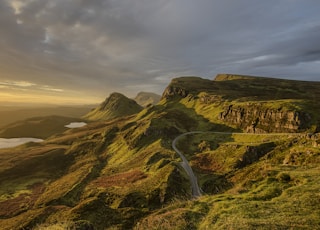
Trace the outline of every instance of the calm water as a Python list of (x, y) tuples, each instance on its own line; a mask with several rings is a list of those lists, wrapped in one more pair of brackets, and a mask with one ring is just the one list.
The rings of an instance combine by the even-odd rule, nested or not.
[(0, 148), (8, 148), (13, 147), (29, 142), (40, 142), (44, 141), (42, 139), (32, 138), (0, 138)]
[[(32, 138), (0, 138), (0, 149), (2, 148), (6, 148), (15, 147), (19, 145), (24, 144), (28, 142), (40, 142), (44, 141), (42, 139)], [(66, 125), (65, 126), (65, 127), (70, 128), (77, 128), (82, 127), (88, 124), (84, 122), (71, 122), (70, 124)]]
[(77, 128), (82, 127), (88, 124), (84, 122), (71, 122), (70, 124), (66, 125), (65, 126), (65, 127), (70, 128)]

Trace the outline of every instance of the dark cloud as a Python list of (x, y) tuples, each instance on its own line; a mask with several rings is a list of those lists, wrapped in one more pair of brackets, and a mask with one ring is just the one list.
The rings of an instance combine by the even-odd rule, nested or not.
[(0, 2), (0, 47), (2, 51), (0, 55), (1, 80), (8, 80), (32, 82), (38, 85), (50, 85), (53, 89), (78, 90), (101, 97), (113, 91), (121, 91), (131, 95), (141, 90), (153, 90), (160, 93), (171, 78), (181, 75), (196, 75), (210, 78), (220, 72), (258, 75), (306, 80), (320, 80), (319, 70), (320, 52), (320, 17), (318, 11), (320, 4), (316, 1), (285, 0), (280, 1), (230, 0), (221, 1), (205, 0), (160, 0), (156, 1), (140, 0), (125, 0), (121, 1), (107, 0), (8, 0)]
[(278, 56), (277, 61), (279, 64), (286, 65), (292, 65), (297, 64), (301, 62), (311, 62), (320, 60), (320, 20), (317, 25), (307, 26), (306, 28), (302, 28), (294, 33), (290, 37), (283, 41), (274, 44), (271, 48), (269, 52), (270, 54), (274, 54)]

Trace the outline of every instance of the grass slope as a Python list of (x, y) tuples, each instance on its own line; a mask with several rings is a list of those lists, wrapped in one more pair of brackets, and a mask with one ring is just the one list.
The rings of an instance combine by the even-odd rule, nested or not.
[[(245, 151), (240, 151), (244, 143), (235, 141), (231, 144), (229, 137), (225, 137), (225, 141), (230, 149), (229, 153), (218, 149), (212, 150), (208, 149), (200, 153), (188, 157), (192, 159), (193, 167), (196, 171), (202, 188), (206, 191), (206, 195), (194, 201), (180, 200), (154, 213), (143, 219), (136, 225), (136, 229), (267, 229), (318, 229), (320, 225), (319, 216), (320, 212), (319, 193), (320, 186), (318, 182), (320, 177), (319, 169), (320, 157), (320, 151), (318, 147), (314, 147), (316, 142), (319, 143), (319, 137), (300, 137), (277, 140), (273, 149), (269, 149), (261, 158), (254, 162), (248, 162), (247, 166), (237, 167), (237, 157), (245, 156)], [(208, 155), (215, 162), (198, 162), (204, 155)], [(252, 153), (254, 148), (244, 144), (244, 147)], [(202, 137), (194, 137), (202, 141), (195, 141), (200, 144), (205, 138), (202, 134)], [(195, 145), (186, 140), (182, 144)], [(207, 135), (207, 141), (215, 138)], [(259, 149), (259, 143), (251, 144)], [(204, 171), (203, 163), (207, 164)]]
[(86, 119), (95, 121), (96, 120), (108, 120), (124, 116), (135, 114), (141, 111), (142, 107), (135, 102), (134, 100), (130, 99), (123, 95), (119, 93), (112, 93), (102, 104), (95, 109), (91, 111), (86, 115), (83, 117)]
[[(3, 158), (0, 173), (5, 180), (1, 180), (2, 196), (0, 203), (0, 208), (11, 207), (11, 211), (2, 213), (1, 222), (4, 229), (35, 227), (39, 224), (49, 225), (58, 222), (72, 223), (74, 225), (81, 225), (83, 221), (93, 224), (98, 229), (103, 229), (107, 226), (115, 225), (125, 229), (135, 224), (136, 220), (167, 203), (176, 196), (186, 196), (190, 193), (186, 178), (176, 163), (176, 155), (170, 148), (168, 143), (172, 137), (167, 133), (166, 127), (160, 128), (160, 124), (167, 120), (167, 125), (172, 126), (175, 121), (163, 114), (156, 114), (151, 110), (142, 112), (138, 117), (115, 120), (117, 121), (91, 123), (86, 127), (68, 131), (63, 134), (55, 136), (40, 144), (28, 145), (13, 149), (1, 150), (0, 154)], [(14, 166), (10, 155), (16, 157)], [(153, 132), (153, 126), (158, 126), (157, 132)], [(49, 145), (54, 149), (48, 150)], [(108, 218), (101, 221), (106, 215)], [(152, 124), (147, 122), (152, 119)], [(54, 155), (57, 159), (51, 159)], [(181, 125), (180, 129), (185, 130)]]
[[(162, 101), (158, 104), (144, 109), (137, 114), (108, 120), (92, 122), (85, 127), (70, 130), (52, 137), (41, 143), (27, 144), (16, 148), (0, 150), (0, 221), (2, 229), (57, 229), (61, 228), (78, 229), (264, 229), (320, 229), (319, 165), (320, 161), (320, 135), (316, 133), (295, 135), (260, 136), (232, 134), (224, 135), (206, 133), (190, 135), (179, 140), (178, 147), (188, 158), (205, 195), (197, 199), (191, 199), (191, 191), (188, 178), (180, 165), (180, 158), (171, 148), (172, 140), (181, 133), (197, 130), (208, 131), (242, 131), (239, 127), (230, 125), (218, 118), (220, 113), (228, 104), (246, 105), (246, 99), (250, 103), (260, 103), (265, 102), (267, 106), (275, 106), (274, 95), (265, 95), (260, 98), (255, 96), (264, 80), (272, 82), (266, 87), (275, 87), (277, 80), (271, 79), (226, 76), (213, 81), (196, 78), (182, 78), (174, 80), (165, 93)], [(290, 98), (291, 92), (284, 90), (293, 85), (299, 86), (299, 82), (284, 81), (285, 87), (279, 89), (280, 101), (299, 107), (312, 115), (314, 106), (310, 95), (294, 92), (295, 98)], [(238, 97), (234, 95), (237, 91), (235, 86), (240, 86)], [(318, 84), (313, 84), (312, 89), (314, 93)], [(245, 86), (254, 88), (247, 93)], [(291, 103), (299, 100), (299, 104)]]
[[(278, 121), (281, 123), (271, 125), (258, 123), (257, 128), (265, 130), (271, 127), (278, 132), (289, 132), (290, 128), (285, 127), (295, 126), (295, 120), (286, 124), (282, 123), (281, 116), (289, 116), (298, 113), (302, 120), (309, 120), (304, 122), (305, 127), (301, 126), (299, 129), (314, 132), (320, 130), (320, 104), (319, 100), (320, 96), (320, 82), (295, 81), (269, 78), (223, 74), (217, 76), (215, 80), (213, 81), (196, 77), (182, 77), (173, 80), (164, 92), (163, 96), (163, 100), (174, 101), (196, 111), (196, 113), (207, 119), (212, 123), (225, 124), (237, 129), (244, 129), (243, 125), (249, 125), (254, 123), (258, 116), (253, 115), (255, 113), (260, 114), (267, 113), (271, 118), (277, 114), (281, 117), (267, 122), (273, 122)], [(227, 113), (230, 108), (234, 108), (229, 115), (233, 117), (233, 122), (223, 121), (220, 116)], [(247, 113), (252, 115), (245, 123), (243, 112)], [(236, 112), (237, 110), (239, 114), (231, 114)], [(298, 131), (293, 129), (294, 132)]]

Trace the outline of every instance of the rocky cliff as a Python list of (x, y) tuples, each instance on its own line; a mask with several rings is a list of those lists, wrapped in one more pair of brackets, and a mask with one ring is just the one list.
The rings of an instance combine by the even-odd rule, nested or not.
[(219, 119), (229, 124), (234, 125), (248, 132), (256, 133), (267, 132), (297, 132), (302, 131), (308, 128), (311, 121), (311, 117), (308, 113), (301, 111), (289, 111), (280, 109), (272, 109), (257, 105), (250, 105), (245, 107), (229, 105), (224, 111), (219, 114)]
[[(224, 74), (218, 74), (213, 81), (196, 77), (184, 77), (173, 79), (163, 93), (162, 98), (169, 100), (179, 100), (187, 98), (188, 107), (193, 106), (197, 113), (204, 116), (214, 122), (223, 123), (226, 125), (241, 129), (247, 132), (259, 133), (266, 132), (299, 132), (307, 130), (317, 131), (319, 122), (319, 104), (316, 98), (320, 98), (320, 86), (319, 82), (311, 82), (247, 76)], [(220, 111), (218, 115), (208, 115), (209, 109), (214, 114)], [(195, 102), (192, 106), (190, 101)]]
[(182, 77), (174, 79), (173, 79), (166, 89), (164, 91), (161, 98), (170, 99), (177, 97), (185, 97), (189, 94), (191, 94), (195, 95), (199, 92), (205, 92), (214, 90), (218, 90), (217, 85), (216, 87), (215, 82), (207, 79), (203, 79), (198, 77)]

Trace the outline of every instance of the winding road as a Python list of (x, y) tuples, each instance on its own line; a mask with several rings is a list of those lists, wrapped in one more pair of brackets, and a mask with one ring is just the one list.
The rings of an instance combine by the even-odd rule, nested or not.
[(183, 133), (175, 138), (172, 143), (172, 147), (179, 155), (182, 160), (181, 166), (183, 167), (190, 179), (191, 186), (192, 190), (192, 196), (196, 198), (201, 196), (202, 195), (201, 190), (198, 184), (197, 178), (188, 162), (188, 161), (183, 154), (176, 146), (177, 141), (181, 138), (188, 135), (197, 134), (205, 134), (203, 133), (214, 134), (233, 135), (233, 134), (248, 135), (264, 135), (268, 136), (285, 135), (300, 135), (303, 133), (263, 133), (259, 134), (251, 133), (246, 133), (228, 132), (224, 132), (204, 131), (193, 131), (191, 132)]
[(176, 142), (182, 137), (187, 135), (199, 133), (204, 133), (202, 132), (194, 131), (196, 132), (190, 132), (182, 134), (175, 138), (172, 143), (172, 147), (179, 155), (182, 160), (181, 166), (184, 168), (190, 179), (192, 191), (192, 196), (194, 197), (198, 197), (202, 195), (200, 190), (196, 176), (195, 176), (193, 171), (184, 155), (182, 153), (176, 146)]

